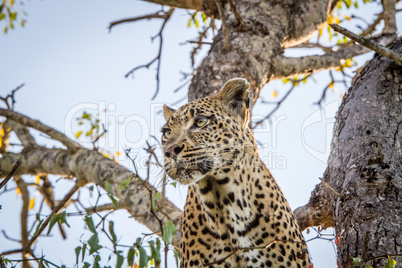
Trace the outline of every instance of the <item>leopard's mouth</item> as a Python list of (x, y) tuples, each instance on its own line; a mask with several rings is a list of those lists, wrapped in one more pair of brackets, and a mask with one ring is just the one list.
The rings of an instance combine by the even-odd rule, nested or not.
[(210, 166), (205, 166), (205, 164), (197, 164), (189, 166), (182, 163), (178, 163), (175, 161), (174, 161), (167, 163), (165, 166), (165, 170), (168, 175), (173, 179), (180, 183), (180, 184), (187, 185), (196, 183), (204, 177), (205, 177), (205, 173), (209, 171), (210, 170)]

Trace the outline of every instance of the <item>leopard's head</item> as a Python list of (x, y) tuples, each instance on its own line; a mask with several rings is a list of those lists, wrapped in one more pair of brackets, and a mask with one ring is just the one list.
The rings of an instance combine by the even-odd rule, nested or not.
[(162, 144), (165, 161), (165, 170), (169, 176), (182, 184), (194, 184), (207, 176), (218, 177), (240, 167), (238, 160), (243, 158), (247, 150), (256, 150), (254, 138), (248, 126), (249, 120), (249, 84), (246, 79), (236, 78), (226, 82), (220, 91), (216, 96), (199, 99), (187, 104), (176, 110), (164, 105), (164, 116), (167, 122), (162, 129)]

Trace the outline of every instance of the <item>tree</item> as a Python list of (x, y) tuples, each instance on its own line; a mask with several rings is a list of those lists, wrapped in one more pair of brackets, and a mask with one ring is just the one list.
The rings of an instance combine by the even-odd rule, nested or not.
[[(308, 204), (295, 212), (303, 229), (311, 226), (336, 227), (339, 265), (343, 267), (353, 264), (364, 264), (370, 260), (369, 264), (375, 267), (382, 265), (401, 253), (400, 233), (401, 211), (398, 198), (401, 176), (400, 155), (400, 105), (398, 101), (401, 74), (398, 65), (378, 56), (362, 71), (343, 101), (336, 123), (329, 164), (321, 184), (317, 185)], [(274, 79), (283, 78), (293, 84), (291, 91), (300, 82), (315, 72), (330, 68), (346, 69), (348, 59), (370, 51), (367, 47), (355, 44), (346, 39), (344, 43), (328, 48), (319, 44), (306, 43), (317, 31), (321, 31), (328, 19), (336, 21), (330, 13), (343, 2), (331, 1), (282, 1), (262, 2), (242, 1), (234, 2), (230, 0), (226, 4), (218, 1), (188, 2), (171, 1), (167, 2), (149, 1), (171, 6), (170, 10), (112, 23), (110, 28), (122, 23), (155, 18), (162, 19), (163, 23), (159, 34), (160, 46), (162, 46), (162, 31), (176, 8), (195, 10), (210, 18), (206, 25), (205, 32), (200, 34), (194, 54), (199, 46), (204, 44), (203, 38), (208, 30), (215, 28), (214, 18), (221, 19), (223, 25), (213, 40), (208, 54), (197, 68), (190, 85), (188, 94), (189, 100), (213, 94), (231, 77), (245, 77), (252, 86), (252, 107), (256, 103), (263, 86)], [(115, 207), (109, 205), (95, 210), (123, 208), (154, 232), (172, 236), (170, 225), (180, 226), (181, 211), (166, 199), (161, 199), (152, 185), (146, 180), (95, 151), (86, 149), (50, 127), (13, 111), (13, 93), (7, 99), (9, 107), (0, 110), (0, 115), (8, 119), (3, 124), (1, 152), (2, 177), (8, 175), (19, 158), (22, 163), (15, 172), (14, 177), (24, 197), (22, 213), (27, 213), (29, 199), (22, 175), (28, 174), (39, 175), (43, 181), (42, 190), (52, 212), (48, 217), (38, 219), (36, 235), (29, 238), (26, 223), (21, 225), (22, 240), (20, 249), (16, 250), (27, 260), (32, 253), (32, 245), (47, 226), (57, 222), (62, 226), (65, 222), (62, 210), (75, 192), (88, 182), (92, 182), (106, 190)], [(384, 11), (363, 32), (360, 36), (369, 36), (382, 19), (385, 24), (382, 34), (374, 39), (375, 43), (390, 44), (396, 39), (395, 1), (384, 0), (383, 5)], [(56, 174), (75, 179), (75, 185), (60, 202), (55, 202), (45, 177), (49, 174)], [(65, 148), (54, 149), (38, 146), (26, 128), (33, 128), (62, 143)], [(326, 54), (298, 58), (284, 57), (284, 48), (297, 47), (321, 47)], [(24, 148), (20, 153), (13, 153), (7, 148), (8, 137), (12, 131), (17, 135)], [(157, 55), (150, 63), (138, 67), (147, 67), (156, 62), (160, 63), (161, 49)], [(94, 139), (101, 136), (100, 126), (93, 123), (98, 132)], [(95, 233), (90, 247), (96, 252)], [(171, 242), (177, 243), (180, 235), (178, 231)], [(374, 112), (375, 107), (390, 107), (381, 111)], [(389, 56), (390, 52), (381, 47), (382, 54)], [(153, 156), (153, 146), (149, 146), (150, 160)], [(132, 246), (141, 253), (141, 244)], [(192, 20), (196, 24), (198, 14), (194, 13)], [(395, 45), (394, 50), (399, 52), (400, 42)], [(351, 1), (345, 1), (345, 5), (350, 6)], [(332, 29), (328, 29), (329, 34), (335, 33)], [(122, 255), (115, 249), (117, 257)], [(367, 106), (372, 102), (377, 106)], [(88, 218), (88, 228), (92, 224)], [(304, 76), (292, 80), (296, 76)], [(136, 67), (130, 73), (136, 72)], [(286, 96), (278, 104), (285, 100)]]

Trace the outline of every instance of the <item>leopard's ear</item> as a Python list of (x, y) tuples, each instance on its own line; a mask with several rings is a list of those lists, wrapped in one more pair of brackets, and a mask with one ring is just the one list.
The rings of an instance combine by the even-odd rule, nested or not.
[(228, 108), (230, 113), (236, 113), (240, 115), (243, 121), (243, 126), (246, 127), (249, 121), (249, 93), (250, 85), (245, 78), (235, 78), (226, 82), (218, 94), (213, 98), (215, 98), (222, 102), (223, 106)]
[(165, 120), (166, 120), (167, 122), (170, 117), (176, 110), (169, 107), (165, 104), (163, 106), (163, 111)]

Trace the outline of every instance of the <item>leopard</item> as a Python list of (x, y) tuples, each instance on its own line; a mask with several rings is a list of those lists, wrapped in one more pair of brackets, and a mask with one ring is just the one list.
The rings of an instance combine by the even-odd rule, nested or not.
[(179, 247), (181, 268), (194, 267), (238, 267), (242, 268), (265, 267), (283, 268), (288, 267), (312, 267), (307, 248), (302, 232), (281, 190), (268, 169), (259, 156), (256, 142), (250, 127), (250, 85), (245, 78), (235, 78), (226, 82), (216, 95), (195, 100), (177, 109), (164, 105), (163, 112), (166, 122), (162, 128), (161, 142), (164, 156), (164, 169), (168, 176), (182, 185), (188, 185), (188, 192), (183, 212)]

